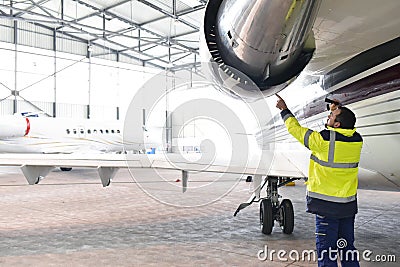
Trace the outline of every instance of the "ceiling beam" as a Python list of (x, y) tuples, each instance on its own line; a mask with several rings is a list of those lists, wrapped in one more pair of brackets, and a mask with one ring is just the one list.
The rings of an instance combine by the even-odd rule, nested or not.
[[(94, 9), (97, 10), (96, 12), (89, 14), (79, 18), (76, 18), (75, 21), (80, 21), (97, 15), (101, 15), (102, 12), (116, 7), (124, 4), (133, 0), (124, 0), (124, 1), (117, 3), (114, 4), (106, 7), (102, 9), (100, 8)], [(71, 0), (85, 6), (89, 8), (93, 9), (93, 6), (86, 3), (82, 1)]]
[[(143, 66), (146, 64), (161, 69), (165, 69), (164, 67), (154, 63), (150, 62), (146, 62), (143, 60), (137, 57), (122, 52), (122, 53), (110, 47), (109, 47), (94, 43), (92, 43), (92, 45), (106, 49), (110, 50), (114, 54), (120, 54), (138, 61), (141, 62)], [(42, 27), (52, 31), (54, 31), (63, 35), (67, 36), (71, 38), (87, 44), (88, 40), (79, 37), (68, 33), (64, 31), (57, 31), (53, 28), (43, 24), (41, 23), (49, 23), (49, 21), (43, 21), (33, 20), (36, 26)], [(26, 19), (22, 17), (18, 17), (18, 18), (8, 15), (6, 16), (0, 15), (0, 18), (5, 18), (10, 19), (16, 21), (20, 21), (31, 22), (32, 20), (33, 19)], [(80, 32), (87, 33), (81, 29), (68, 26), (75, 29)], [(121, 46), (120, 44), (113, 42), (115, 44)], [(105, 40), (108, 41), (109, 43), (109, 40)], [(128, 48), (127, 51), (129, 50)]]
[[(197, 31), (189, 31), (191, 32), (182, 33), (177, 35), (171, 36), (171, 39), (169, 40), (175, 40), (173, 39), (177, 38), (187, 35), (195, 33), (197, 33)], [(152, 44), (152, 42), (148, 42), (147, 44), (141, 44), (137, 46), (133, 47), (133, 48), (137, 49), (136, 48), (142, 47), (147, 45)], [(165, 42), (165, 38), (161, 38), (163, 39), (156, 39), (158, 40), (153, 42), (153, 43), (155, 42), (160, 42), (164, 40)], [(194, 47), (193, 49), (195, 49)]]
[(22, 10), (14, 15), (16, 17), (20, 17), (24, 14), (32, 10), (37, 7), (50, 1), (51, 0), (43, 0), (39, 1), (35, 3), (29, 7), (25, 9)]
[[(114, 45), (122, 47), (127, 50), (124, 51), (131, 51), (136, 53), (141, 54), (146, 57), (154, 59), (157, 59), (162, 62), (166, 64), (170, 63), (169, 62), (155, 57), (153, 56), (140, 51), (135, 50), (131, 48), (108, 39), (102, 37), (98, 39), (100, 39), (110, 43)], [(86, 34), (91, 35), (97, 36), (97, 35), (86, 31), (70, 25), (69, 27)], [(145, 60), (141, 59), (141, 61), (145, 62)], [(114, 49), (113, 49), (115, 51), (119, 51)], [(93, 44), (92, 42), (89, 44)]]
[[(82, 42), (89, 42), (93, 45), (109, 49), (112, 53), (126, 56), (147, 64), (155, 65), (157, 68), (165, 68), (149, 61), (157, 60), (164, 64), (169, 64), (169, 61), (164, 60), (164, 57), (184, 53), (199, 54), (198, 49), (184, 44), (175, 38), (199, 32), (199, 27), (179, 17), (205, 8), (201, 5), (177, 12), (176, 7), (176, 0), (173, 1), (172, 13), (165, 10), (146, 0), (135, 0), (163, 14), (163, 16), (152, 21), (154, 22), (166, 18), (172, 18), (194, 29), (191, 31), (172, 36), (158, 33), (144, 26), (142, 26), (152, 22), (150, 21), (140, 24), (134, 22), (109, 10), (116, 7), (132, 1), (133, 0), (125, 0), (106, 7), (99, 7), (82, 0), (70, 0), (78, 4), (94, 10), (95, 12), (79, 18), (71, 19), (68, 15), (67, 19), (64, 19), (64, 13), (62, 10), (61, 19), (57, 17), (60, 15), (55, 11), (47, 8), (43, 5), (51, 0), (26, 0), (33, 4), (26, 9), (19, 9), (12, 5), (5, 5), (0, 4), (0, 8), (5, 8), (11, 12), (11, 15), (0, 9), (0, 17), (6, 17), (13, 20), (18, 20), (32, 22), (39, 26), (65, 35)], [(126, 28), (116, 31), (112, 31), (106, 30), (106, 26), (98, 27), (78, 22), (85, 19), (97, 15), (102, 17), (109, 16), (127, 24)], [(143, 52), (141, 48), (148, 45), (168, 47), (170, 50), (172, 46), (177, 50), (182, 50), (182, 52), (161, 56), (154, 56)], [(140, 46), (130, 47), (121, 44), (110, 39), (121, 36), (123, 38), (134, 39), (143, 42)], [(143, 31), (154, 37), (145, 37), (124, 35), (124, 33), (136, 30)], [(68, 27), (82, 34), (85, 34), (94, 38), (87, 40), (78, 36), (68, 33)], [(96, 40), (102, 40), (110, 45), (124, 48), (120, 50), (95, 43)], [(131, 55), (129, 50), (139, 55), (143, 55), (145, 59)], [(33, 11), (39, 9), (47, 15), (45, 15)], [(25, 14), (29, 14), (30, 19), (24, 17)], [(199, 1), (199, 3), (205, 4), (207, 1)], [(15, 16), (12, 16), (13, 10)], [(144, 50), (149, 50), (149, 47)]]
[[(150, 30), (147, 28), (143, 27), (138, 24), (134, 22), (124, 18), (114, 13), (107, 10), (103, 10), (84, 2), (80, 0), (73, 0), (75, 1), (91, 8), (98, 11), (102, 11), (106, 14), (132, 26), (134, 26), (141, 30), (146, 32), (157, 37), (167, 40), (169, 36), (163, 36), (155, 32)], [(173, 41), (173, 44), (180, 46), (188, 50), (193, 53), (198, 54), (197, 50), (179, 43), (180, 42)], [(138, 0), (141, 1), (143, 0)]]
[[(183, 57), (185, 57), (189, 55), (191, 55), (191, 53), (189, 53), (186, 51), (179, 51), (181, 52), (171, 53), (166, 54), (159, 56), (156, 57), (158, 58), (152, 58), (144, 60), (145, 61), (147, 62), (150, 61), (160, 58), (164, 58), (173, 56), (178, 55), (185, 53), (187, 54)], [(175, 61), (173, 61), (169, 62), (169, 61), (166, 62), (171, 63)]]
[[(163, 14), (180, 22), (198, 31), (199, 31), (199, 27), (198, 26), (186, 21), (175, 14), (168, 12), (157, 6), (145, 0), (136, 0), (154, 9)], [(176, 0), (172, 0), (174, 1)]]
[[(129, 39), (140, 40), (139, 37), (132, 36), (128, 35), (118, 34), (117, 32), (106, 30), (102, 28), (95, 27), (88, 25), (79, 23), (72, 21), (64, 20), (57, 18), (53, 17), (49, 18), (50, 17), (31, 11), (26, 11), (26, 13), (35, 16), (39, 18), (43, 18), (44, 20), (28, 18), (20, 17), (14, 17), (7, 14), (2, 16), (0, 13), (0, 18), (5, 18), (13, 20), (19, 20), (28, 22), (39, 23), (43, 24), (44, 23), (48, 23), (58, 25), (63, 24), (63, 27), (56, 27), (56, 32), (65, 32), (64, 27), (69, 27), (76, 26), (79, 32), (82, 28), (86, 28), (98, 32), (104, 32), (111, 35), (120, 36)], [(141, 40), (147, 43), (151, 43), (166, 47), (169, 45), (159, 41), (165, 39), (165, 37), (159, 38), (154, 38), (154, 40), (147, 40), (147, 38), (142, 37)], [(15, 11), (20, 11), (21, 9), (13, 7), (3, 6), (5, 5), (0, 4), (0, 8), (5, 7), (9, 8)], [(89, 41), (94, 41), (100, 38), (98, 34), (91, 34), (91, 36), (95, 38)], [(189, 47), (187, 50), (194, 49)], [(49, 27), (53, 29), (50, 25)]]
[[(196, 11), (204, 9), (204, 6), (198, 6), (193, 8), (192, 8), (181, 11), (176, 14), (178, 17), (186, 15)], [(160, 17), (138, 24), (141, 26), (145, 26), (145, 25), (153, 23), (166, 18), (168, 18), (171, 16), (165, 15)]]
[(33, 6), (38, 8), (44, 12), (49, 16), (53, 18), (54, 18), (56, 17), (52, 14), (39, 4), (33, 1), (34, 0), (29, 0), (33, 5)]

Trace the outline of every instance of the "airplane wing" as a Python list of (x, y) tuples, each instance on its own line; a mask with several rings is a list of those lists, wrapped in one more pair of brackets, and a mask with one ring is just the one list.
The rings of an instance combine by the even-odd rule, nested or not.
[(148, 168), (178, 170), (182, 171), (182, 180), (187, 184), (189, 172), (205, 172), (224, 173), (241, 174), (239, 175), (280, 176), (302, 178), (306, 176), (304, 172), (298, 169), (288, 158), (284, 153), (274, 153), (266, 156), (271, 160), (271, 164), (266, 166), (260, 165), (260, 161), (249, 161), (245, 164), (234, 162), (214, 159), (210, 164), (210, 160), (199, 159), (199, 154), (184, 155), (169, 153), (167, 154), (0, 154), (0, 166), (20, 166), (22, 171), (28, 182), (31, 185), (39, 183), (52, 169), (59, 167), (69, 168), (74, 167), (97, 168), (103, 187), (109, 186), (118, 169), (123, 168), (130, 168), (134, 169), (143, 168)]

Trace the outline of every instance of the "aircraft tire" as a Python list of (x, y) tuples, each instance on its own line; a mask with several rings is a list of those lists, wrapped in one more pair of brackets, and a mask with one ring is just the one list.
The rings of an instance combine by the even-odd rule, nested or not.
[(260, 221), (261, 231), (262, 233), (267, 235), (271, 234), (274, 225), (273, 208), (272, 204), (271, 199), (263, 199), (260, 204)]
[(289, 199), (283, 199), (281, 203), (279, 208), (281, 223), (281, 228), (283, 233), (288, 234), (292, 234), (294, 227), (294, 211), (292, 203)]

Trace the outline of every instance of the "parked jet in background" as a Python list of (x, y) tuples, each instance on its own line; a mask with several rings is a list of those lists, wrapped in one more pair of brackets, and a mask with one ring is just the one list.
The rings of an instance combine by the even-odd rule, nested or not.
[(123, 144), (123, 123), (119, 121), (113, 121), (107, 122), (91, 120), (81, 120), (65, 118), (56, 118), (42, 117), (30, 114), (24, 115), (16, 115), (0, 117), (0, 153), (41, 153), (50, 154), (91, 153), (114, 152), (124, 152), (124, 150), (135, 151), (142, 151), (147, 147), (158, 147), (160, 144), (156, 142), (149, 131), (141, 128), (136, 131), (145, 131), (145, 140), (124, 140), (126, 144)]
[(157, 133), (161, 129), (148, 129), (143, 126), (132, 132), (144, 132), (123, 140), (123, 123), (118, 121), (108, 122), (89, 120), (78, 120), (74, 119), (41, 117), (36, 114), (28, 113), (0, 117), (0, 165), (7, 166), (20, 166), (29, 184), (36, 184), (52, 170), (57, 167), (64, 171), (69, 171), (74, 167), (94, 167), (98, 169), (103, 186), (108, 186), (119, 168), (126, 168), (127, 164), (124, 155), (114, 155), (128, 152), (132, 153), (145, 152), (147, 148), (155, 148), (161, 146)]

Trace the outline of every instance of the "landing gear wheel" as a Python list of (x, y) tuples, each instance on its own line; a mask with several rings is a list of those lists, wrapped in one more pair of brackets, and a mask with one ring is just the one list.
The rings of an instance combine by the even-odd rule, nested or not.
[(279, 207), (280, 223), (281, 228), (284, 234), (290, 234), (293, 232), (294, 226), (294, 211), (292, 203), (289, 199), (283, 199)]
[(272, 204), (271, 199), (263, 199), (260, 204), (260, 224), (262, 233), (267, 235), (271, 234), (274, 225), (273, 208)]
[(63, 171), (71, 171), (72, 169), (73, 168), (65, 167), (60, 167), (60, 170)]

